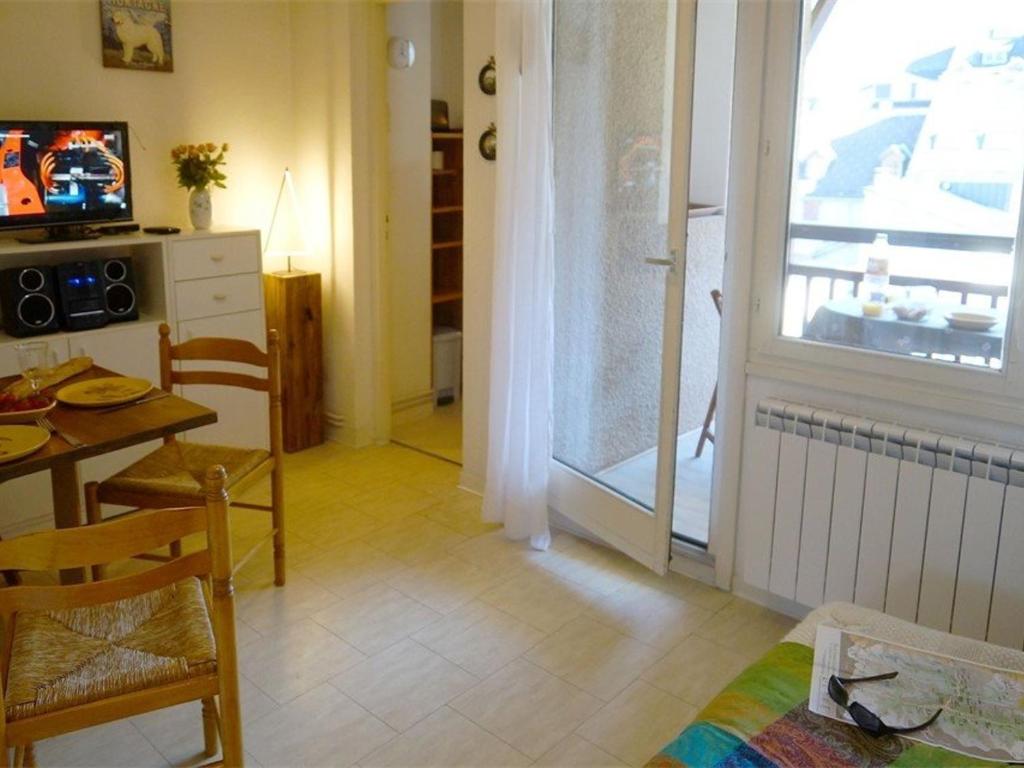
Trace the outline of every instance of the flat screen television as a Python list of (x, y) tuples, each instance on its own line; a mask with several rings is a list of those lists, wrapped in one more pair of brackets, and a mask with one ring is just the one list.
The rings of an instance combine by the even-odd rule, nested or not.
[(43, 228), (46, 234), (40, 240), (81, 239), (92, 235), (88, 225), (131, 220), (132, 206), (127, 124), (123, 122), (0, 121), (0, 230)]

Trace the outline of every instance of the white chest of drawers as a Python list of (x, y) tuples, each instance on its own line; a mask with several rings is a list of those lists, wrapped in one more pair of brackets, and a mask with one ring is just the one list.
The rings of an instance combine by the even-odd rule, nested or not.
[[(222, 336), (245, 339), (265, 350), (266, 331), (262, 284), (260, 236), (257, 231), (182, 236), (170, 238), (168, 263), (172, 283), (177, 342), (205, 336)], [(267, 396), (263, 393), (207, 386), (182, 386), (182, 395), (217, 410), (219, 422), (189, 434), (187, 439), (250, 447), (269, 447), (269, 420)], [(243, 365), (217, 365), (218, 369), (234, 370), (260, 375), (260, 371)], [(190, 363), (186, 367), (201, 368), (202, 363)]]

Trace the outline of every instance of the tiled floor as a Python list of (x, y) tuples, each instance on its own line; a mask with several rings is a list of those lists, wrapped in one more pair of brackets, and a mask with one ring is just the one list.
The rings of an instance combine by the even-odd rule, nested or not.
[[(661, 579), (618, 554), (563, 533), (555, 534), (553, 547), (543, 554), (504, 539), (500, 531), (479, 522), (479, 499), (456, 488), (458, 467), (394, 445), (357, 451), (326, 445), (287, 458), (289, 580), (286, 588), (273, 588), (269, 552), (256, 557), (240, 572), (237, 598), (245, 744), (250, 764), (265, 766), (608, 766), (641, 765), (677, 733), (727, 680), (781, 637), (793, 622), (678, 575)], [(200, 762), (202, 737), (199, 707), (189, 704), (42, 742), (36, 747), (40, 766), (188, 765)], [(234, 511), (233, 534), (240, 548), (261, 534), (266, 523), (256, 512)]]
[(461, 464), (462, 460), (462, 403), (459, 401), (448, 405), (435, 407), (434, 412), (427, 418), (394, 427), (392, 437), (395, 442)]

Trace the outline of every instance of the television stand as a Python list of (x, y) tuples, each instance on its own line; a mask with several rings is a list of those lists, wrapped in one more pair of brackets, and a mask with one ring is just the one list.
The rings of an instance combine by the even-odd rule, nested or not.
[(43, 233), (38, 235), (27, 235), (15, 238), (20, 242), (27, 244), (42, 244), (58, 242), (79, 241), (99, 239), (102, 235), (88, 226), (82, 225), (57, 225), (44, 228)]

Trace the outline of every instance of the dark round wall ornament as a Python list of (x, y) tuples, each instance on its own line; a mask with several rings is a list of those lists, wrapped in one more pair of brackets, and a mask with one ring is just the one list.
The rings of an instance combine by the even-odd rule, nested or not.
[(478, 83), (482, 92), (487, 95), (495, 95), (496, 91), (496, 68), (494, 56), (490, 56), (486, 65), (480, 70), (478, 77)]
[(496, 159), (497, 142), (496, 133), (496, 126), (492, 122), (487, 129), (481, 135), (479, 139), (478, 146), (481, 155), (485, 160), (492, 161)]

